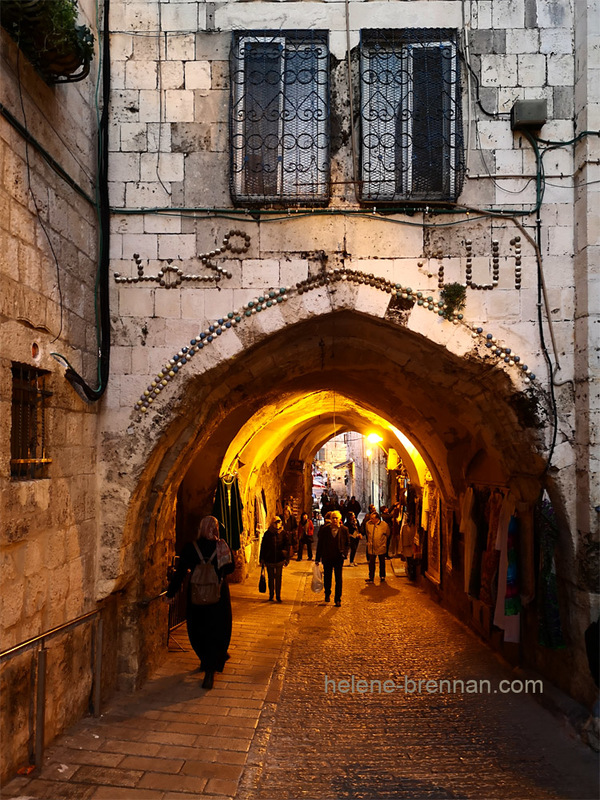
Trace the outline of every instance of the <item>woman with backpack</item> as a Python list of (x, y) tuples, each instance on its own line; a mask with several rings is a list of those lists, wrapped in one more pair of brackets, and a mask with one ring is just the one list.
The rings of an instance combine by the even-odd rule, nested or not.
[(184, 544), (177, 568), (167, 588), (167, 598), (172, 599), (178, 592), (188, 572), (192, 572), (187, 589), (186, 623), (190, 643), (200, 661), (200, 670), (206, 674), (201, 687), (212, 690), (215, 672), (222, 672), (226, 661), (229, 657), (227, 652), (232, 633), (232, 614), (230, 593), (225, 576), (233, 572), (235, 566), (230, 548), (225, 541), (219, 538), (219, 522), (214, 516), (206, 516), (200, 521), (197, 540)]

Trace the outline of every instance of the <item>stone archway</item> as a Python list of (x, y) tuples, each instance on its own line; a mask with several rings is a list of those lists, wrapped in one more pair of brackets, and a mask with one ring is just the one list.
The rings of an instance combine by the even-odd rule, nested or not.
[[(390, 297), (376, 292), (379, 305), (363, 301), (364, 311), (358, 311), (343, 298), (326, 309), (316, 308), (314, 299), (298, 298), (295, 319), (286, 318), (279, 308), (272, 319), (254, 317), (246, 330), (231, 332), (185, 367), (142, 420), (132, 417), (125, 438), (105, 436), (103, 458), (106, 492), (99, 589), (101, 594), (124, 590), (128, 601), (121, 673), (132, 683), (141, 682), (164, 642), (156, 630), (162, 611), (157, 605), (140, 613), (137, 602), (164, 589), (166, 564), (172, 551), (173, 516), (178, 487), (189, 469), (201, 469), (203, 477), (196, 482), (200, 505), (210, 498), (216, 479), (237, 434), (250, 423), (277, 442), (277, 416), (312, 394), (326, 391), (346, 399), (365, 414), (374, 414), (401, 429), (433, 467), (446, 498), (454, 503), (463, 487), (469, 463), (482, 451), (518, 494), (532, 498), (539, 490), (539, 478), (544, 468), (544, 405), (534, 390), (477, 354), (481, 345), (470, 334), (424, 312), (401, 322), (383, 319)], [(312, 417), (305, 414), (301, 425), (288, 425), (279, 452), (291, 449)], [(323, 417), (330, 420), (331, 408), (323, 407)]]

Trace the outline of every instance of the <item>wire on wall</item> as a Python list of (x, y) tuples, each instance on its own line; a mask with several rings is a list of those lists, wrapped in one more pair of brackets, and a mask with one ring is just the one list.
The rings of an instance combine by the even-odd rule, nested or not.
[[(100, 79), (102, 83), (102, 110), (99, 121), (98, 142), (98, 165), (97, 202), (99, 225), (99, 252), (95, 291), (95, 303), (98, 346), (98, 387), (94, 389), (88, 385), (84, 378), (73, 368), (65, 357), (57, 353), (52, 354), (58, 361), (66, 366), (65, 377), (84, 400), (94, 402), (102, 397), (106, 389), (109, 375), (110, 353), (109, 261), (110, 229), (110, 209), (108, 185), (109, 123), (110, 91), (110, 41), (109, 12), (110, 0), (104, 0), (103, 17), (102, 61), (96, 95), (97, 108)], [(99, 13), (97, 4), (97, 21)]]
[[(60, 314), (59, 321), (59, 330), (52, 342), (56, 341), (61, 335), (63, 327), (64, 310), (59, 261), (54, 247), (46, 226), (43, 220), (35, 193), (33, 192), (31, 180), (31, 168), (29, 156), (29, 150), (30, 142), (26, 136), (25, 141), (26, 169), (29, 195), (31, 197), (39, 224), (47, 240), (55, 265)], [(19, 97), (24, 129), (27, 130), (27, 120), (22, 89), (21, 74), (21, 64), (20, 59), (21, 53), (20, 48), (17, 51), (17, 82), (19, 93)]]

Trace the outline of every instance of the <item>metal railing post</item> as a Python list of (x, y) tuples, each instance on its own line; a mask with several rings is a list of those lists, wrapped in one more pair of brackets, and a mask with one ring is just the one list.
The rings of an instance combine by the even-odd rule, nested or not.
[(103, 635), (103, 621), (101, 617), (97, 621), (95, 636), (95, 649), (94, 672), (94, 684), (93, 707), (93, 711), (95, 718), (100, 716), (101, 695), (102, 659)]
[(45, 707), (46, 685), (46, 663), (47, 651), (43, 640), (38, 651), (37, 668), (36, 714), (35, 737), (35, 763), (36, 767), (41, 768), (43, 760), (45, 728)]

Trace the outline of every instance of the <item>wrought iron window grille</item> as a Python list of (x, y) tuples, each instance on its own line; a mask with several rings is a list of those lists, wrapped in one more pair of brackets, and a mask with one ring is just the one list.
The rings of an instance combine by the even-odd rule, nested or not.
[(230, 115), (231, 153), (230, 189), (234, 202), (241, 205), (259, 206), (264, 203), (312, 205), (326, 205), (330, 196), (329, 162), (329, 64), (327, 31), (263, 31), (234, 32), (231, 51), (231, 111)]
[(444, 29), (407, 29), (403, 30), (362, 30), (360, 43), (361, 123), (360, 146), (361, 166), (360, 199), (365, 202), (428, 201), (455, 201), (462, 189), (465, 168), (463, 147), (460, 69), (455, 31)]
[(11, 478), (16, 479), (33, 479), (46, 478), (49, 464), (53, 461), (47, 456), (46, 421), (46, 403), (52, 393), (45, 388), (46, 376), (50, 373), (23, 364), (13, 363), (12, 368), (11, 461)]

